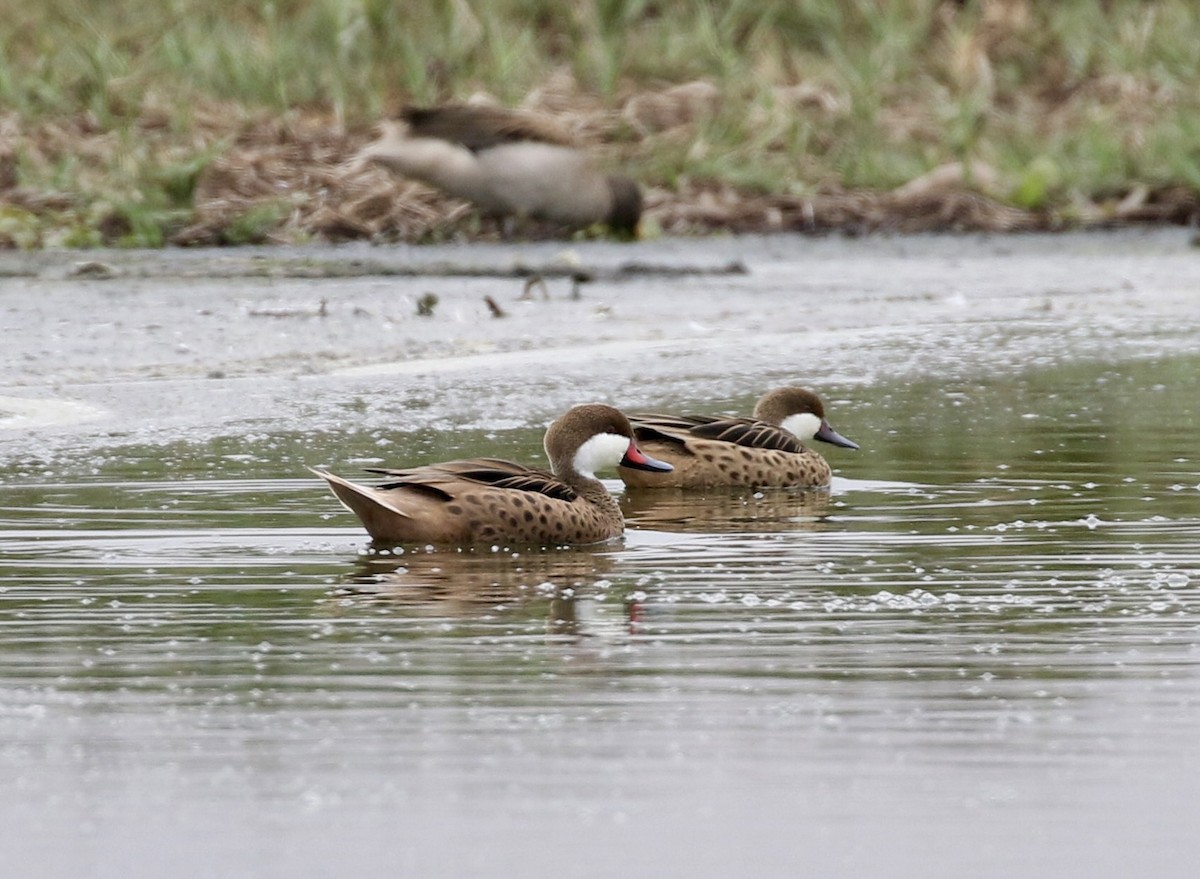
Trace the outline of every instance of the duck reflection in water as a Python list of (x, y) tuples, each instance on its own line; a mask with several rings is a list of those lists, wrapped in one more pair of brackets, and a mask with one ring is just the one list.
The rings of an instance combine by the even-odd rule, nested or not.
[(712, 532), (729, 533), (807, 531), (821, 529), (831, 510), (832, 502), (829, 490), (823, 488), (805, 489), (768, 488), (748, 493), (745, 488), (711, 488), (700, 491), (663, 489), (643, 490), (629, 488), (619, 500), (623, 514), (630, 527), (673, 532)]
[(498, 551), (474, 550), (410, 551), (402, 554), (378, 553), (360, 558), (345, 583), (334, 591), (334, 596), (350, 603), (373, 602), (414, 615), (436, 618), (533, 620), (545, 614), (548, 635), (583, 636), (628, 634), (641, 612), (630, 601), (622, 602), (611, 593), (607, 575), (615, 565), (611, 553), (578, 549), (568, 549), (519, 552), (505, 549)]

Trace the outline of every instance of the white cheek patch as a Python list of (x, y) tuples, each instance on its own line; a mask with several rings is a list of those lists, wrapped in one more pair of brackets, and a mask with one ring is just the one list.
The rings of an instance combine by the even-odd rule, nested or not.
[(788, 416), (781, 423), (781, 427), (803, 441), (811, 440), (821, 427), (821, 419), (813, 413), (801, 413)]
[(600, 469), (614, 469), (624, 457), (629, 447), (630, 439), (625, 436), (609, 433), (601, 433), (593, 436), (584, 443), (576, 453), (573, 461), (575, 470), (583, 476), (595, 478), (595, 472)]

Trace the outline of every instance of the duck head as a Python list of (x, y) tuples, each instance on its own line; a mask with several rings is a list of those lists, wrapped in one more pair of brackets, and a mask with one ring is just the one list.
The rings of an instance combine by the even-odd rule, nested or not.
[(760, 399), (754, 410), (754, 417), (787, 430), (802, 441), (814, 439), (844, 448), (859, 449), (859, 445), (837, 433), (826, 419), (822, 401), (814, 392), (798, 387), (788, 387), (771, 391)]
[(561, 478), (576, 474), (585, 478), (594, 479), (597, 470), (612, 469), (621, 466), (653, 472), (668, 472), (673, 469), (672, 465), (646, 455), (637, 445), (631, 425), (625, 415), (613, 407), (602, 404), (586, 404), (573, 407), (553, 422), (548, 429), (545, 438), (545, 449), (554, 473)]

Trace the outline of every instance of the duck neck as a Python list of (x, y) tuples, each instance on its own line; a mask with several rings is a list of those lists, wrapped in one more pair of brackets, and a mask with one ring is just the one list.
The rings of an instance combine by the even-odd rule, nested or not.
[(576, 491), (578, 495), (590, 503), (601, 508), (608, 514), (620, 516), (620, 508), (614, 496), (608, 491), (600, 480), (592, 476), (586, 476), (576, 471), (572, 470), (559, 475), (562, 481)]

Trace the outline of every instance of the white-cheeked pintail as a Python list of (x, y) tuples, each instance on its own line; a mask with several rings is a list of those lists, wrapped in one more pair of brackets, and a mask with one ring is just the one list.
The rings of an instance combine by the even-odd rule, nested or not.
[(832, 471), (822, 456), (804, 443), (813, 439), (856, 450), (860, 446), (837, 433), (826, 420), (823, 403), (815, 393), (800, 387), (786, 387), (770, 391), (758, 401), (752, 417), (688, 416), (637, 414), (630, 416), (638, 444), (646, 453), (674, 465), (669, 472), (642, 472), (624, 466), (618, 472), (628, 486), (655, 488), (697, 488), (723, 486), (773, 486), (818, 487), (829, 485)]
[(405, 469), (369, 469), (387, 478), (380, 486), (363, 486), (321, 470), (312, 471), (324, 478), (340, 501), (357, 515), (372, 538), (379, 542), (445, 545), (497, 544), (531, 546), (586, 544), (608, 540), (623, 534), (624, 521), (616, 500), (595, 476), (595, 471), (620, 466), (629, 471), (669, 472), (671, 466), (641, 452), (628, 419), (617, 409), (600, 403), (575, 406), (548, 426), (544, 442), (551, 472), (496, 458), (460, 460)]

